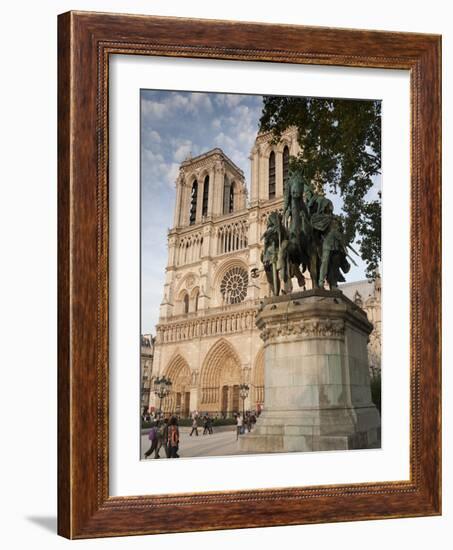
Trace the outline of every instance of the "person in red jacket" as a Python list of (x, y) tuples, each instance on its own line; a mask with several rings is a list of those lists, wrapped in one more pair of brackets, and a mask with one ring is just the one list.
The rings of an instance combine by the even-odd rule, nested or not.
[(168, 447), (170, 451), (170, 455), (169, 458), (179, 458), (178, 452), (179, 446), (179, 430), (178, 423), (176, 417), (172, 417), (169, 424), (168, 433)]

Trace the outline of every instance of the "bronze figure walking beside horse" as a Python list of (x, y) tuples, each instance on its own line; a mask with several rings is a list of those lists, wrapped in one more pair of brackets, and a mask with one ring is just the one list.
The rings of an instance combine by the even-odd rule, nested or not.
[[(336, 288), (339, 282), (345, 282), (344, 274), (350, 270), (347, 248), (352, 248), (346, 241), (340, 217), (334, 214), (332, 201), (321, 194), (314, 192), (302, 169), (291, 167), (284, 194), (283, 214), (271, 212), (268, 218), (266, 231), (263, 235), (264, 247), (261, 258), (266, 275), (272, 294), (276, 296), (282, 293), (287, 294), (292, 291), (292, 278), (296, 277), (300, 288), (305, 288), (305, 279), (302, 272), (309, 271), (313, 288), (323, 288), (326, 280), (330, 289)], [(257, 270), (253, 271), (252, 276), (257, 276)]]

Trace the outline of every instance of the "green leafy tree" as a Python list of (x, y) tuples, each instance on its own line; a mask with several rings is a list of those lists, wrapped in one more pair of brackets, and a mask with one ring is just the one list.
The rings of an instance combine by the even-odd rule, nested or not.
[(298, 140), (302, 150), (295, 162), (304, 166), (305, 173), (310, 181), (320, 182), (332, 192), (341, 196), (343, 205), (342, 215), (346, 238), (351, 242), (356, 239), (360, 247), (360, 254), (367, 267), (367, 276), (373, 278), (381, 258), (381, 193), (372, 195), (373, 177), (379, 174), (381, 169), (381, 102), (373, 100), (361, 100), (271, 96), (264, 96), (260, 127), (261, 131), (272, 131), (276, 141), (285, 129), (294, 126), (298, 129)]

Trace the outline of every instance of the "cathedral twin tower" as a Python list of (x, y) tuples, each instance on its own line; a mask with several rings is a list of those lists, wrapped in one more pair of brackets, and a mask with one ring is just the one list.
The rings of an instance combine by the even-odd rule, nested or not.
[(269, 212), (282, 208), (284, 187), (288, 172), (289, 157), (299, 153), (296, 129), (288, 129), (276, 145), (270, 133), (258, 134), (251, 155), (251, 176), (249, 201), (243, 172), (218, 148), (182, 162), (176, 184), (176, 195), (173, 226), (168, 235), (168, 258), (163, 296), (156, 333), (153, 367), (154, 376), (168, 376), (172, 382), (172, 391), (161, 407), (165, 412), (187, 416), (194, 411), (224, 416), (242, 410), (239, 394), (239, 385), (246, 382), (250, 390), (244, 406), (249, 410), (261, 409), (264, 402), (264, 367), (262, 342), (255, 324), (255, 316), (258, 303), (268, 292), (265, 276), (253, 279), (248, 276), (252, 268), (260, 268), (261, 239)]

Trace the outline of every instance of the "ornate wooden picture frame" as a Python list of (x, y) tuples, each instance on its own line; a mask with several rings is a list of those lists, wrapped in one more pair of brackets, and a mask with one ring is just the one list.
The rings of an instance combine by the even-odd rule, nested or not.
[[(142, 16), (71, 12), (59, 16), (58, 186), (59, 324), (58, 363), (58, 533), (69, 538), (80, 538), (253, 527), (386, 518), (437, 515), (441, 513), (441, 165), (441, 38), (433, 35), (354, 30)], [(410, 391), (410, 480), (340, 485), (125, 497), (109, 496), (109, 398), (109, 245), (108, 126), (109, 56), (113, 54), (181, 57), (410, 70), (411, 122)]]

